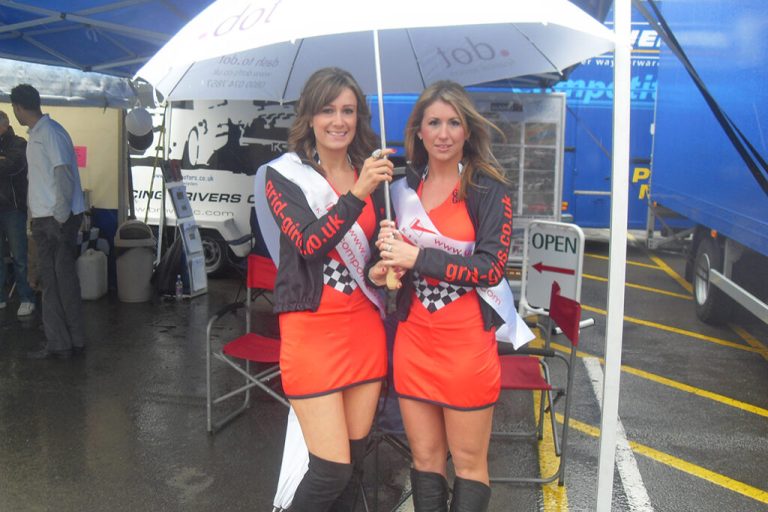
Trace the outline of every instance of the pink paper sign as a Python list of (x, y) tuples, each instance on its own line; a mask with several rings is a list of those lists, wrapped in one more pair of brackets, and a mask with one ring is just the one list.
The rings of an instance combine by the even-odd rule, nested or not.
[(77, 164), (79, 168), (87, 167), (87, 146), (74, 146), (75, 151), (77, 159)]

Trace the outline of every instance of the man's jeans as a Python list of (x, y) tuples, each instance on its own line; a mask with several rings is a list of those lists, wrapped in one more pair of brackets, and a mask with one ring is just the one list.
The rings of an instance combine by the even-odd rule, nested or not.
[[(18, 210), (0, 212), (0, 259), (5, 255), (5, 241), (8, 240), (8, 248), (13, 260), (13, 264), (16, 287), (20, 302), (35, 302), (35, 295), (27, 280), (27, 250), (28, 246), (27, 242), (26, 223), (27, 218), (26, 213)], [(0, 303), (8, 300), (5, 287), (6, 277), (6, 268), (5, 261), (0, 260)]]
[(47, 341), (47, 349), (51, 351), (61, 351), (84, 346), (85, 338), (80, 287), (75, 265), (76, 257), (76, 241), (83, 214), (73, 215), (61, 226), (53, 217), (32, 218), (31, 223), (31, 231), (37, 247), (38, 265), (42, 288), (42, 318)]

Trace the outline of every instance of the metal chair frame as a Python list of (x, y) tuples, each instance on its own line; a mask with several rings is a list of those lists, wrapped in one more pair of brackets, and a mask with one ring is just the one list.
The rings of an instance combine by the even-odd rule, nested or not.
[[(570, 301), (580, 314), (580, 303), (559, 296), (559, 287), (553, 286), (552, 297), (546, 328), (545, 346), (541, 348), (523, 348), (518, 351), (510, 350), (500, 346), (500, 356), (502, 360), (502, 368), (507, 363), (506, 371), (514, 371), (514, 365), (520, 368), (524, 365), (538, 365), (541, 369), (541, 379), (529, 382), (530, 386), (522, 387), (506, 387), (502, 386), (502, 390), (522, 390), (539, 391), (541, 395), (537, 425), (534, 431), (512, 432), (493, 431), (492, 437), (521, 438), (543, 440), (545, 414), (549, 413), (555, 453), (559, 458), (558, 468), (552, 475), (539, 477), (492, 476), (490, 481), (504, 483), (532, 483), (545, 484), (558, 480), (559, 486), (564, 484), (567, 443), (571, 409), (574, 372), (576, 360), (576, 348), (578, 344), (578, 317), (576, 321), (576, 334), (573, 336), (573, 327), (567, 330), (571, 335), (564, 333), (571, 345), (570, 353), (567, 357), (551, 348), (551, 337), (558, 323), (551, 316), (559, 316), (558, 311), (553, 311), (553, 307), (557, 307), (558, 301)], [(565, 387), (552, 386), (551, 372), (547, 360), (557, 359), (563, 362), (566, 373), (566, 382)], [(563, 395), (565, 398), (562, 429), (558, 428), (554, 408), (556, 403)]]

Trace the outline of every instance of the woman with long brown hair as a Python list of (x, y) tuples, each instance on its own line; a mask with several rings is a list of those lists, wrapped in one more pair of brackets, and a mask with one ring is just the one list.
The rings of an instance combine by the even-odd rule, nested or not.
[[(450, 450), (456, 475), (450, 511), (481, 512), (487, 509), (490, 493), (487, 459), (493, 412), (500, 390), (500, 365), (497, 349), (497, 335), (530, 337), (530, 332), (514, 332), (518, 325), (513, 300), (505, 275), (512, 228), (512, 199), (503, 172), (491, 152), (490, 129), (496, 128), (477, 111), (463, 87), (451, 81), (440, 81), (425, 89), (417, 101), (408, 122), (405, 143), (407, 157), (410, 162), (405, 178), (392, 185), (392, 198), (397, 218), (397, 231), (392, 221), (382, 221), (378, 242), (384, 265), (407, 271), (398, 294), (398, 325), (394, 353), (394, 382), (413, 459), (411, 479), (416, 512), (438, 512), (448, 510), (447, 454)], [(380, 285), (381, 276), (370, 275)]]
[(364, 281), (364, 269), (375, 249), (372, 244), (385, 210), (381, 183), (391, 180), (393, 166), (387, 159), (370, 157), (378, 142), (370, 126), (370, 113), (361, 89), (349, 72), (336, 68), (324, 68), (314, 73), (306, 83), (297, 106), (297, 115), (289, 134), (289, 152), (266, 165), (265, 185), (266, 199), (280, 232), (278, 271), (274, 290), (275, 310), (279, 317), (282, 344), (280, 358), (283, 388), (298, 417), (309, 452), (309, 468), (296, 491), (290, 510), (296, 512), (353, 511), (368, 434), (371, 428), (381, 386), (388, 369), (382, 316), (383, 302), (381, 293)]

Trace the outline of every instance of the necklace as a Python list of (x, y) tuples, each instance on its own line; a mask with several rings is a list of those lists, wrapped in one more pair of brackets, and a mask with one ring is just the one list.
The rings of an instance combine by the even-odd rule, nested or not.
[[(315, 148), (313, 151), (313, 158), (316, 164), (320, 167), (322, 167), (322, 165), (318, 151)], [(347, 153), (346, 157), (348, 165), (351, 170), (355, 170), (354, 166), (351, 161), (351, 157)]]
[[(459, 161), (458, 166), (458, 175), (461, 177), (463, 173), (464, 167), (463, 163)], [(429, 168), (428, 164), (425, 168), (425, 169), (424, 173), (422, 177), (422, 181), (425, 181), (429, 172)]]

